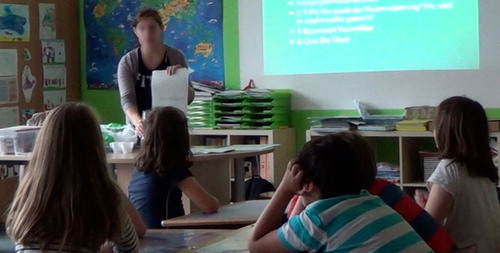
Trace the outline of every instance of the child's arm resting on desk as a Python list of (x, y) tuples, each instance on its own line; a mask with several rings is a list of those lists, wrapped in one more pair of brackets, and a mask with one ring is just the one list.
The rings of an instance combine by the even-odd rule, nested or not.
[(181, 181), (177, 184), (178, 188), (184, 193), (185, 193), (188, 198), (193, 201), (195, 205), (199, 208), (205, 213), (216, 213), (219, 207), (219, 203), (217, 199), (208, 193), (198, 182), (194, 177), (190, 176)]
[(281, 183), (272, 199), (262, 214), (258, 219), (248, 244), (250, 252), (288, 252), (288, 249), (281, 242), (278, 237), (278, 229), (281, 225), (283, 214), (290, 200), (302, 187), (302, 172), (297, 165), (290, 161), (287, 166), (287, 169)]

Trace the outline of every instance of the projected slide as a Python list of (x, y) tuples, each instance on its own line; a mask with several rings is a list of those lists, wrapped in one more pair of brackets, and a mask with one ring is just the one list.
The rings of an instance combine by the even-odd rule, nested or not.
[(263, 29), (264, 73), (270, 75), (384, 71), (479, 69), (479, 49), (478, 0), (262, 0), (263, 14)]

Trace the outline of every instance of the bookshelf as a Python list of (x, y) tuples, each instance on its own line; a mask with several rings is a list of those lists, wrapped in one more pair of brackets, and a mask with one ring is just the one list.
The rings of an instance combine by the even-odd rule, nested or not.
[(272, 153), (259, 156), (259, 165), (262, 177), (270, 181), (277, 187), (281, 181), (285, 171), (288, 161), (296, 156), (296, 145), (295, 141), (296, 137), (294, 128), (286, 128), (284, 129), (257, 129), (253, 130), (233, 129), (190, 129), (191, 146), (197, 146), (211, 144), (233, 145), (242, 144), (251, 144), (247, 142), (252, 140), (254, 144), (279, 144)]
[[(399, 186), (408, 193), (414, 192), (415, 188), (425, 188), (426, 184), (423, 179), (424, 176), (419, 155), (419, 151), (428, 150), (432, 147), (435, 147), (433, 136), (433, 132), (427, 131), (418, 132), (402, 131), (356, 131), (361, 135), (365, 137), (374, 148), (376, 154), (379, 150), (378, 149), (384, 148), (384, 141), (386, 142), (391, 140), (397, 142), (397, 150), (392, 153), (397, 154), (397, 160), (399, 164), (400, 172), (400, 181)], [(306, 141), (328, 134), (328, 133), (317, 132), (313, 130), (306, 130)], [(500, 145), (500, 132), (491, 132), (489, 135), (497, 141), (497, 151)], [(377, 162), (385, 162), (383, 161), (377, 160)]]

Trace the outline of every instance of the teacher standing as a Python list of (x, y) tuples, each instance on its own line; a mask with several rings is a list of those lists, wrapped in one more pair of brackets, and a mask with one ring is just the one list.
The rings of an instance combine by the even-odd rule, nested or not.
[[(138, 39), (140, 46), (132, 50), (122, 57), (119, 63), (117, 76), (122, 108), (128, 119), (134, 126), (138, 135), (142, 137), (144, 133), (142, 118), (142, 112), (152, 109), (151, 79), (152, 72), (156, 70), (165, 70), (165, 74), (172, 75), (180, 68), (187, 68), (187, 63), (183, 54), (180, 50), (164, 44), (162, 39), (164, 27), (160, 14), (156, 10), (150, 9), (139, 11), (133, 23), (133, 30)], [(188, 104), (194, 99), (194, 89), (189, 85), (188, 94)]]

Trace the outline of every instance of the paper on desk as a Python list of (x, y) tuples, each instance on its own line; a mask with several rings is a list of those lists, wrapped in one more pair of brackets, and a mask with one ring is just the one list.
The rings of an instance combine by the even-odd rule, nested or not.
[(253, 231), (253, 226), (250, 228), (243, 228), (237, 231), (229, 237), (218, 242), (208, 245), (197, 250), (196, 252), (200, 253), (219, 252), (248, 252), (247, 244), (250, 237)]
[(188, 83), (189, 81), (188, 76), (190, 72), (188, 68), (182, 68), (177, 70), (174, 75), (168, 75), (165, 70), (157, 71), (153, 71), (152, 76), (151, 86), (152, 92), (152, 107), (161, 107), (172, 106), (177, 108), (181, 110), (185, 113), (187, 113), (188, 89)]
[(230, 146), (226, 147), (227, 146), (222, 147), (206, 146), (196, 146), (191, 148), (191, 152), (195, 155), (198, 154), (210, 154), (225, 153), (233, 151), (235, 149)]

